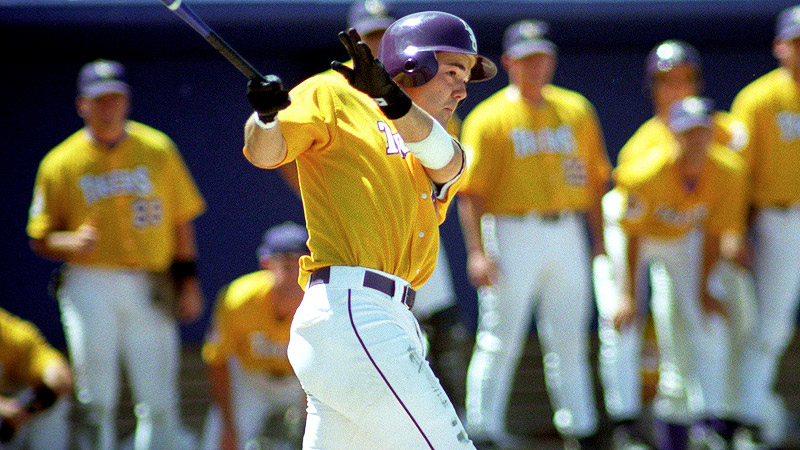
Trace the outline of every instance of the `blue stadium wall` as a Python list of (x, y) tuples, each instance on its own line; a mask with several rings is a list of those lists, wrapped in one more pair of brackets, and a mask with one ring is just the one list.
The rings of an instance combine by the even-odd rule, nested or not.
[[(132, 118), (163, 130), (175, 140), (208, 203), (208, 211), (196, 221), (200, 254), (199, 269), (209, 306), (202, 321), (181, 327), (186, 343), (201, 342), (217, 289), (237, 276), (256, 269), (255, 249), (265, 228), (286, 220), (304, 222), (301, 203), (275, 172), (256, 169), (242, 157), (242, 126), (251, 109), (244, 98), (246, 80), (198, 35), (155, 0), (112, 1), (0, 0), (1, 98), (2, 193), (6, 203), (2, 220), (1, 306), (35, 322), (57, 346), (65, 346), (56, 303), (46, 296), (47, 277), (57, 264), (37, 258), (29, 248), (25, 229), (33, 182), (39, 160), (50, 149), (83, 124), (74, 112), (75, 77), (81, 64), (101, 56), (125, 62), (134, 91)], [(671, 38), (684, 39), (699, 48), (704, 62), (705, 93), (726, 110), (739, 88), (777, 65), (771, 53), (775, 15), (793, 2), (749, 0), (702, 1), (578, 0), (574, 1), (442, 2), (403, 1), (395, 4), (395, 16), (422, 10), (443, 10), (464, 17), (475, 30), (481, 52), (499, 62), (504, 27), (521, 18), (539, 18), (551, 22), (553, 39), (561, 47), (554, 83), (581, 92), (596, 106), (613, 162), (622, 144), (653, 111), (643, 89), (643, 61), (648, 51), (660, 41)], [(335, 34), (344, 27), (348, 2), (204, 1), (193, 4), (194, 11), (261, 71), (279, 74), (289, 87), (328, 67), (331, 60), (347, 57)], [(465, 252), (454, 207), (442, 230), (462, 311), (467, 322), (474, 327), (477, 299), (465, 276)], [(470, 85), (469, 97), (459, 113), (463, 117), (474, 105), (508, 82), (503, 72), (492, 81)]]

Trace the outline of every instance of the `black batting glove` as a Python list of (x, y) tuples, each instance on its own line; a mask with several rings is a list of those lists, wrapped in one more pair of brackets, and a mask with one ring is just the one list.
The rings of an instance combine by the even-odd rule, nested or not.
[(344, 76), (353, 87), (367, 94), (374, 99), (388, 119), (397, 119), (407, 114), (413, 103), (408, 96), (391, 78), (380, 61), (373, 56), (368, 46), (362, 41), (355, 29), (351, 28), (338, 34), (340, 40), (347, 50), (353, 61), (352, 69), (337, 61), (331, 62), (331, 68)]
[(247, 87), (247, 98), (252, 107), (258, 114), (259, 120), (264, 123), (272, 122), (279, 111), (288, 107), (291, 103), (288, 91), (285, 90), (279, 77), (272, 75), (267, 75), (262, 79), (256, 78), (249, 81)]

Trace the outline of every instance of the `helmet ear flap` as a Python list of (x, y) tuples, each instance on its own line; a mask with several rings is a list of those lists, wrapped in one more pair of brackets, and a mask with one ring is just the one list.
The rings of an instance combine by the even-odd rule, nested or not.
[(419, 52), (403, 61), (402, 71), (395, 77), (395, 81), (402, 87), (414, 87), (423, 85), (432, 79), (438, 71), (438, 62), (433, 51)]

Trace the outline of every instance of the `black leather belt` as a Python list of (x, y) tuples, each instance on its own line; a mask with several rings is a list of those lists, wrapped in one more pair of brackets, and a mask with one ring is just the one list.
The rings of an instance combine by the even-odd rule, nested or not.
[[(414, 304), (416, 293), (414, 289), (406, 285), (397, 286), (398, 284), (395, 280), (372, 271), (366, 270), (364, 276), (362, 283), (363, 287), (371, 288), (391, 297), (394, 297), (397, 288), (403, 289), (401, 302), (411, 310)], [(313, 272), (310, 277), (309, 287), (321, 283), (329, 284), (330, 278), (330, 267), (324, 267)]]

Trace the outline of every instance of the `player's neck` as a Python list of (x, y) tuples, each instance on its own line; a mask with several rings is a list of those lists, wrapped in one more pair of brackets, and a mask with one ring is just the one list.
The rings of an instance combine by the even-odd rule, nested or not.
[(100, 129), (91, 127), (87, 127), (89, 133), (96, 142), (107, 148), (111, 149), (115, 147), (124, 140), (127, 135), (125, 127), (113, 129)]

